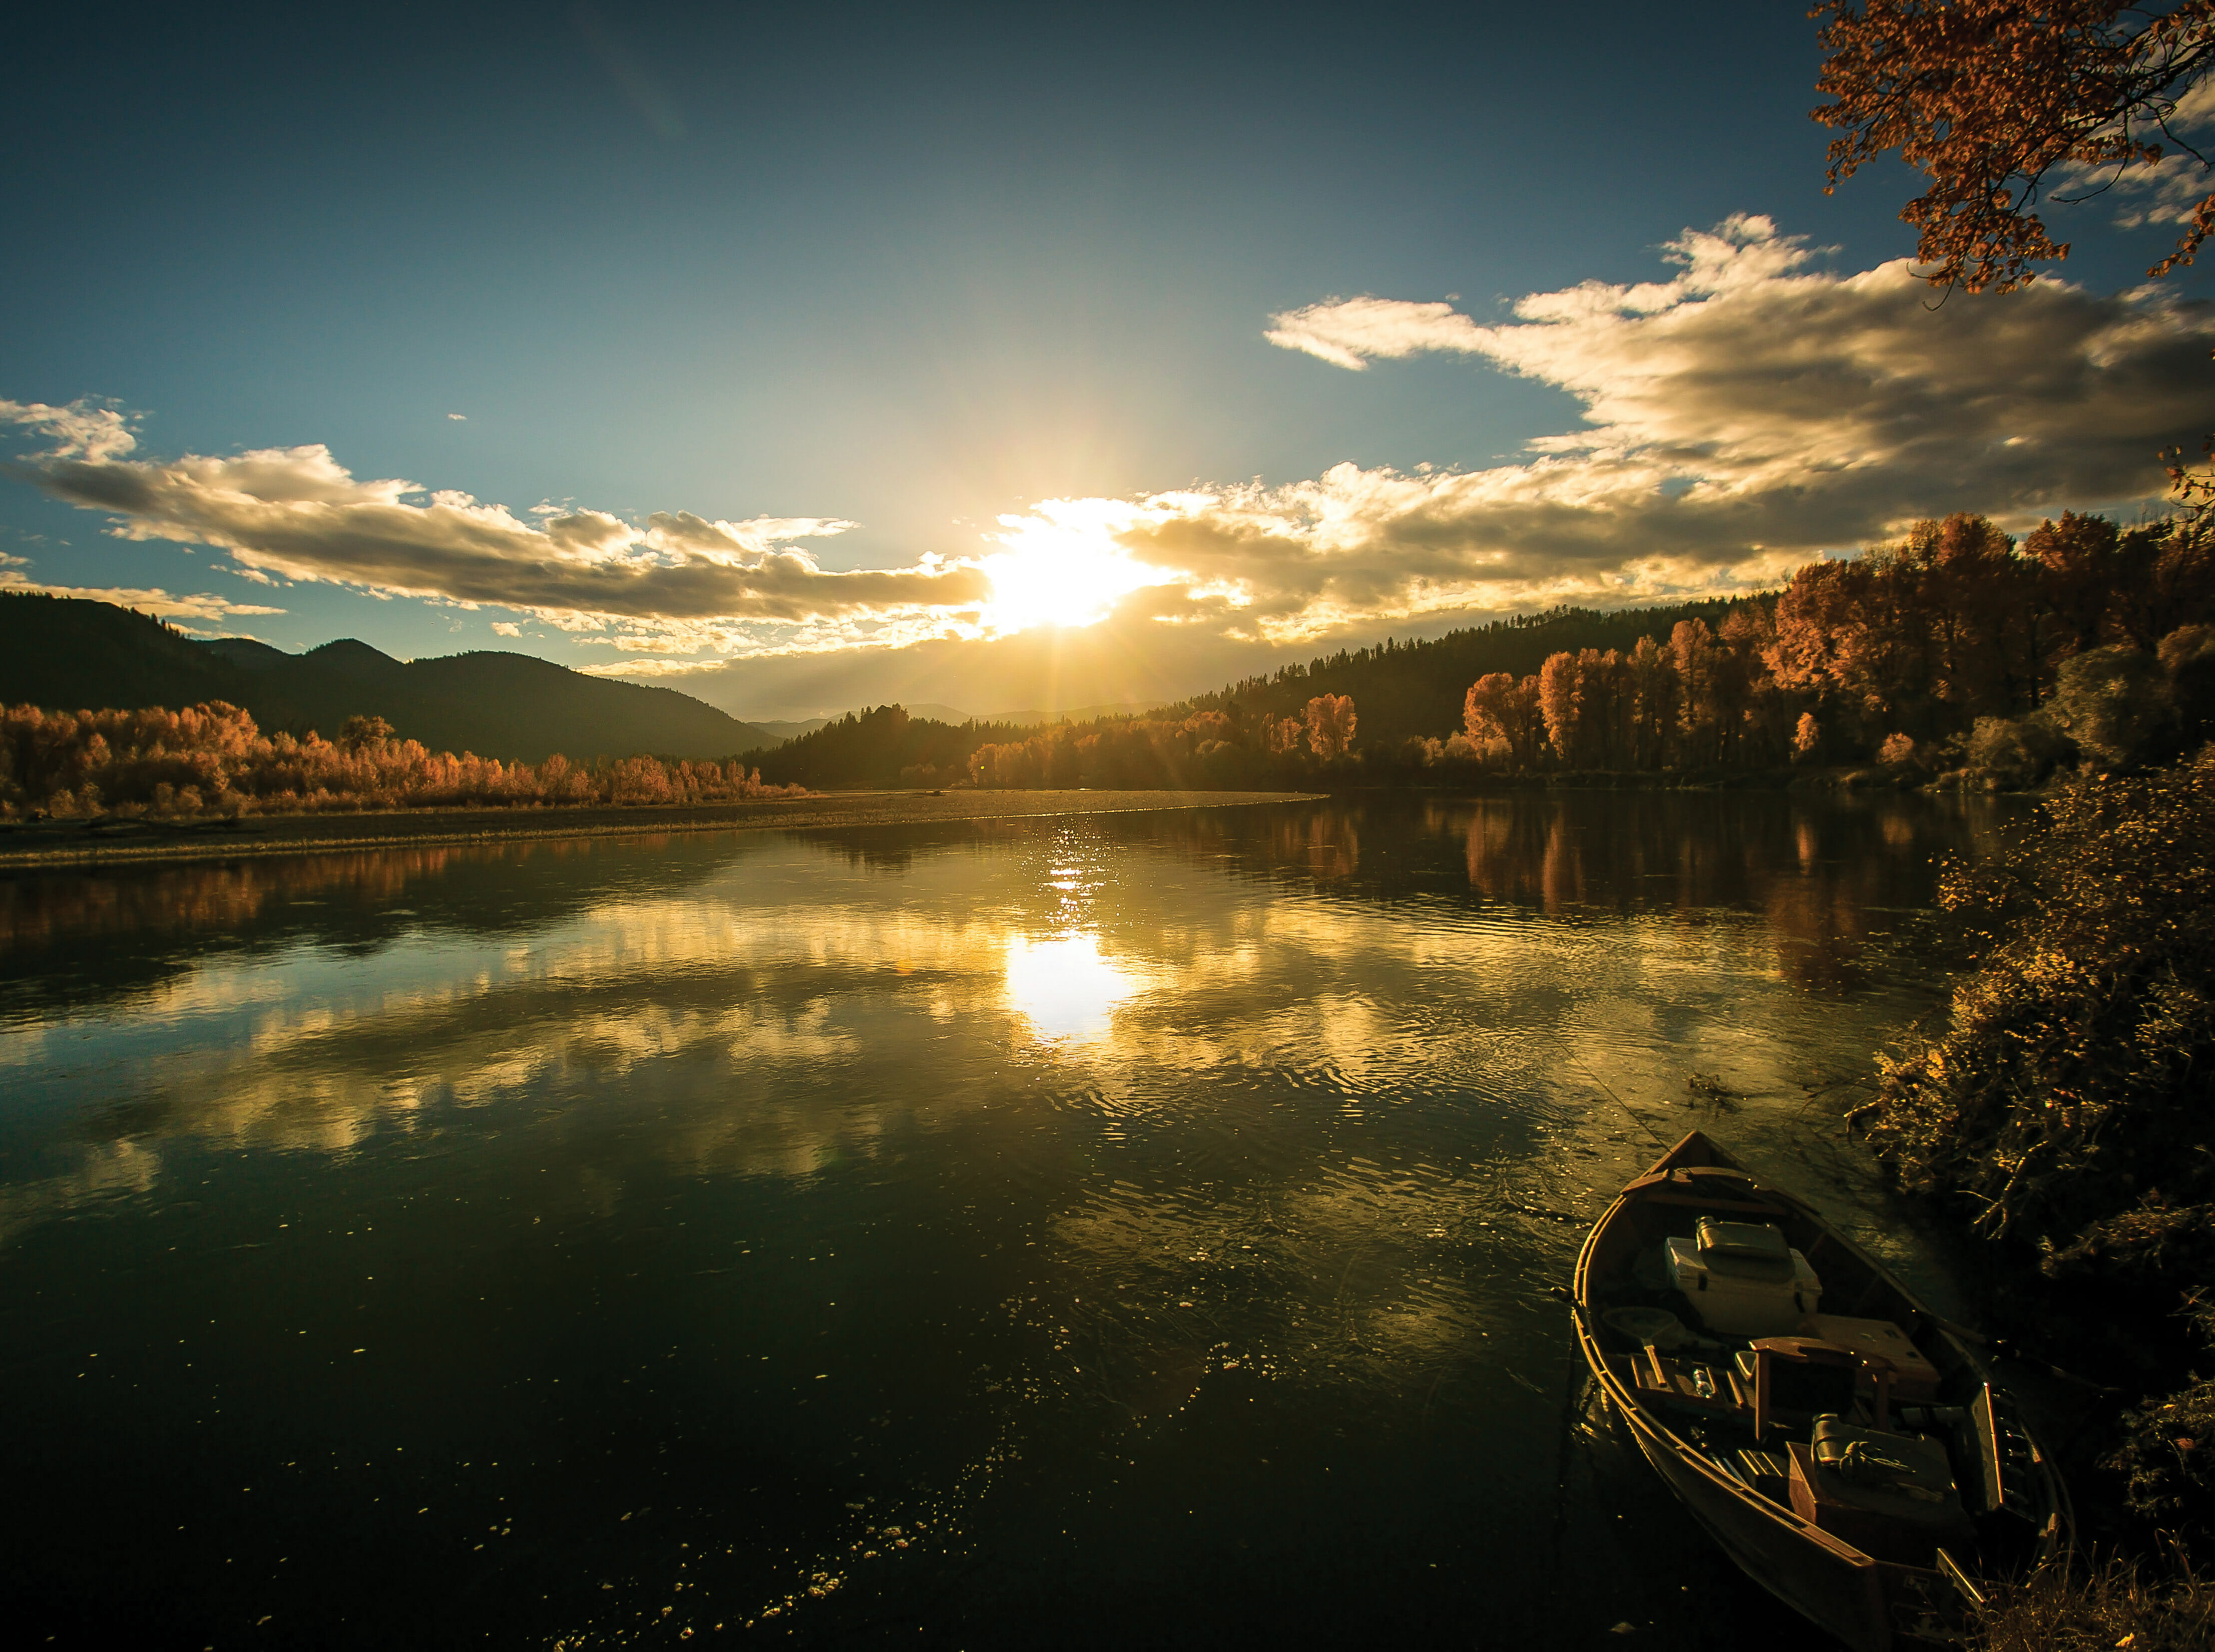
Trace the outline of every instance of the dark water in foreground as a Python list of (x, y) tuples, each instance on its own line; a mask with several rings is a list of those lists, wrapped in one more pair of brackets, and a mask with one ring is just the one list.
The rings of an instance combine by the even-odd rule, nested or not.
[[(1695, 1123), (1834, 1212), (1943, 1299), (1944, 1284), (1874, 1190), (1836, 1124), (1883, 1038), (1936, 1004), (1926, 922), (1933, 854), (1970, 845), (1973, 820), (1920, 803), (1595, 796), (1290, 807), (821, 835), (607, 839), (0, 879), (1, 1588), (28, 1643), (215, 1646), (554, 1645), (696, 1640), (930, 1647), (1322, 1644), (1627, 1645), (1721, 1647), (1796, 1629), (1586, 1434), (1565, 1312), (1547, 1296), (1611, 1189)], [(1735, 1103), (1695, 1102), (1691, 1074), (1720, 1079)]]

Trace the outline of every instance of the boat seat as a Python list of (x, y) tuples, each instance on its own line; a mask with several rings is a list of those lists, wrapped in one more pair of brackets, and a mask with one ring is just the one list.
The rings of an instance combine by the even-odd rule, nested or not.
[(1771, 1426), (1806, 1427), (1821, 1415), (1850, 1413), (1858, 1391), (1866, 1385), (1874, 1391), (1875, 1423), (1880, 1430), (1888, 1427), (1893, 1370), (1888, 1361), (1863, 1351), (1816, 1337), (1761, 1337), (1734, 1356), (1730, 1374), (1738, 1398), (1752, 1410), (1757, 1440), (1764, 1440)]

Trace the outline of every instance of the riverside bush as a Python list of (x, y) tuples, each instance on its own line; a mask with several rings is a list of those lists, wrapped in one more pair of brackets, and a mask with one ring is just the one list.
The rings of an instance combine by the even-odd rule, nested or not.
[[(2187, 763), (2147, 774), (2075, 777), (2044, 800), (2043, 822), (2020, 834), (2005, 854), (1977, 868), (1954, 866), (1941, 881), (1941, 903), (1969, 921), (1985, 949), (1979, 969), (1954, 991), (1949, 1026), (1881, 1059), (1878, 1093), (1850, 1116), (1908, 1188), (1955, 1201), (1981, 1235), (2012, 1246), (2048, 1280), (2089, 1282), (2117, 1317), (2181, 1312), (2215, 1333), (2196, 1292), (2215, 1275), (2215, 746)], [(2114, 1464), (2130, 1479), (2130, 1506), (2174, 1527), (2215, 1536), (2214, 1389), (2198, 1382), (2140, 1408)], [(2163, 1386), (2188, 1376), (2171, 1360)]]

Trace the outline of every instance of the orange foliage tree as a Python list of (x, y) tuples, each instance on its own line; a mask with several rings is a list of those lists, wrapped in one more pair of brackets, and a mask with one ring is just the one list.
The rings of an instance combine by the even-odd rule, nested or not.
[(1464, 732), (1469, 740), (1480, 746), (1497, 740), (1506, 747), (1511, 765), (1521, 771), (1537, 767), (1546, 732), (1538, 678), (1531, 674), (1519, 680), (1508, 672), (1489, 673), (1471, 685), (1465, 697), (1463, 709)]
[(1310, 749), (1319, 760), (1332, 761), (1350, 754), (1358, 722), (1354, 701), (1351, 696), (1325, 694), (1310, 698), (1304, 708), (1304, 722)]
[(1853, 559), (1805, 566), (1777, 596), (1764, 657), (1781, 688), (1810, 701), (1823, 727), (1868, 750), (1895, 731), (1924, 740), (1963, 732), (1984, 716), (2012, 717), (2039, 709), (2050, 699), (2063, 661), (2109, 644), (2149, 651), (2175, 627), (2206, 620), (2215, 588), (2215, 538), (2192, 525), (2166, 521), (2125, 531), (2102, 519), (2070, 515), (2040, 525), (2018, 547), (1981, 517), (1961, 515), (1917, 525), (1903, 542)]
[(536, 765), (428, 750), (414, 740), (396, 739), (381, 719), (351, 719), (336, 743), (316, 735), (263, 734), (248, 711), (216, 701), (182, 709), (52, 711), (26, 704), (0, 709), (0, 818), (40, 813), (58, 816), (284, 813), (441, 807), (710, 802), (804, 793), (802, 788), (768, 786), (737, 763), (663, 759), (644, 755), (586, 766), (557, 754)]
[[(2054, 241), (2034, 208), (2051, 181), (2154, 165), (2179, 152), (2206, 171), (2208, 163), (2170, 128), (2181, 99), (2215, 69), (2215, 0), (2144, 7), (2092, 0), (1832, 0), (1815, 8), (1826, 57), (1817, 87), (1835, 100), (1813, 111), (1815, 120), (1844, 131), (1828, 150), (1831, 187), (1870, 161), (1895, 150), (1930, 183), (1900, 214), (1919, 233), (1918, 255), (1933, 284), (2006, 291), (2030, 279), (2030, 264), (2067, 257), (2070, 244)], [(2192, 260), (2215, 224), (2215, 192), (2199, 200), (2175, 249), (2150, 273), (2157, 276)]]
[(1712, 628), (1702, 618), (1678, 621), (1665, 641), (1647, 636), (1629, 650), (1556, 652), (1531, 677), (1489, 674), (1467, 691), (1463, 722), (1470, 746), (1502, 747), (1513, 769), (1706, 769), (1808, 761), (1826, 748), (1840, 758), (1892, 752), (1886, 763), (1963, 761), (1958, 743), (1986, 722), (2019, 718), (2049, 705), (2076, 658), (2101, 648), (2124, 652), (2114, 670), (2151, 672), (2215, 618), (2215, 531), (2175, 519), (2125, 531), (2101, 519), (2066, 514), (2033, 531), (2020, 546), (1979, 515), (1917, 522), (1901, 542), (1849, 559), (1807, 564), (1774, 596), (1751, 599)]

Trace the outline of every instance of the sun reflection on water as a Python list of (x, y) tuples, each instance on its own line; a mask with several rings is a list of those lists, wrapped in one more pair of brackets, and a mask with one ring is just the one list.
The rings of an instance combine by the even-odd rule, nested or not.
[(1101, 955), (1097, 934), (1071, 932), (1040, 940), (1018, 936), (1009, 943), (1005, 962), (1006, 996), (1011, 1006), (1029, 1021), (1039, 1036), (1047, 1040), (1086, 1043), (1108, 1033), (1116, 1008), (1144, 990), (1147, 981), (1142, 973)]

